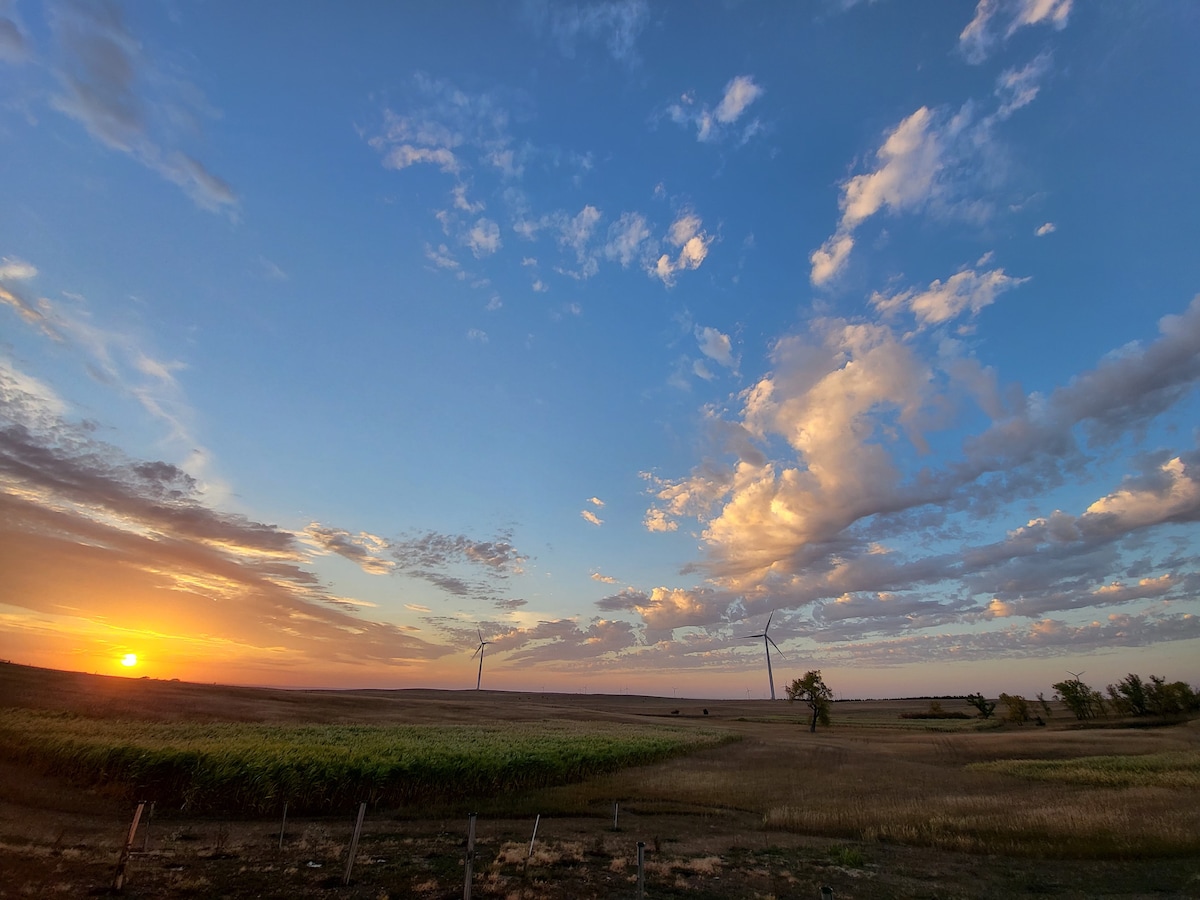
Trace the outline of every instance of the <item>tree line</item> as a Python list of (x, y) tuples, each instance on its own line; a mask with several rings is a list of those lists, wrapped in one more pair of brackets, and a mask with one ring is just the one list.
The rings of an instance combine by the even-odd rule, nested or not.
[[(1183, 681), (1168, 682), (1164, 676), (1151, 675), (1148, 680), (1132, 672), (1116, 683), (1107, 685), (1106, 694), (1084, 682), (1072, 672), (1073, 678), (1052, 684), (1053, 699), (1062, 703), (1080, 721), (1111, 715), (1123, 717), (1172, 717), (1200, 711), (1200, 693)], [(1006, 720), (1021, 723), (1036, 721), (1043, 724), (1038, 709), (1050, 716), (1051, 709), (1043, 694), (1037, 694), (1037, 708), (1022, 696), (1001, 693), (997, 701), (992, 701), (977, 693), (966, 696), (967, 702), (977, 710), (980, 717), (987, 719), (994, 715), (998, 704), (1003, 706)]]

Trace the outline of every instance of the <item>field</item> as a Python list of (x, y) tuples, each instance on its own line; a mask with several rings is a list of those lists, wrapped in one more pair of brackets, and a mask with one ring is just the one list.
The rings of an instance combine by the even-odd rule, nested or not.
[[(971, 719), (901, 719), (928, 710), (929, 700), (836, 703), (831, 727), (809, 734), (799, 710), (783, 702), (670, 700), (655, 697), (416, 691), (283, 691), (85, 676), (0, 663), (0, 898), (97, 895), (109, 889), (136, 799), (152, 800), (135, 837), (125, 897), (461, 898), (468, 814), (477, 813), (473, 898), (636, 897), (636, 845), (644, 842), (647, 898), (813, 898), (828, 884), (837, 898), (1200, 897), (1200, 720), (1152, 728), (1080, 727), (1058, 708), (1046, 727), (1003, 725)], [(349, 884), (343, 885), (359, 800), (369, 804)], [(946, 712), (970, 711), (964, 701), (941, 700)]]

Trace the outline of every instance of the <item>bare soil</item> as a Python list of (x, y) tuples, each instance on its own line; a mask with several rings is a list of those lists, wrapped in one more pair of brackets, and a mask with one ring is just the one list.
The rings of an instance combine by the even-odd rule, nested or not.
[[(133, 898), (456, 898), (463, 897), (468, 813), (477, 808), (472, 898), (635, 898), (637, 843), (644, 842), (645, 896), (653, 898), (819, 898), (821, 885), (831, 886), (837, 900), (899, 898), (1200, 898), (1200, 841), (1193, 856), (1148, 860), (1060, 859), (1051, 847), (1036, 857), (955, 853), (877, 841), (860, 841), (764, 830), (761, 797), (731, 804), (724, 795), (707, 801), (684, 792), (672, 801), (668, 785), (686, 782), (689, 765), (727, 773), (731, 784), (766, 765), (786, 765), (808, 732), (777, 721), (800, 710), (764, 701), (686, 701), (650, 697), (423, 691), (287, 691), (100, 677), (0, 664), (0, 705), (161, 720), (347, 723), (467, 723), (490, 719), (663, 721), (737, 730), (746, 739), (682, 759), (608, 776), (599, 788), (564, 787), (525, 797), (482, 798), (472, 807), (368, 810), (348, 886), (345, 878), (356, 809), (338, 817), (288, 819), (281, 835), (281, 818), (192, 817), (175, 810), (148, 807), (134, 841), (122, 895)], [(0, 898), (108, 896), (133, 813), (130, 799), (67, 783), (54, 774), (0, 760)], [(928, 701), (883, 701), (856, 705), (841, 717), (891, 717), (928, 706)], [(870, 728), (838, 733), (839, 704), (832, 729), (819, 737), (831, 753), (872, 740)], [(533, 857), (527, 856), (539, 803), (549, 811), (539, 821)], [(821, 771), (800, 773), (819, 792)], [(611, 797), (619, 797), (618, 827), (613, 829)]]

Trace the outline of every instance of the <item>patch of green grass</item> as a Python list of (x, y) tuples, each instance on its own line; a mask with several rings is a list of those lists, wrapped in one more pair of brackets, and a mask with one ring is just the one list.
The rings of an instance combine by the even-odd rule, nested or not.
[(1200, 751), (1173, 751), (1152, 754), (1093, 756), (1070, 759), (1019, 759), (982, 762), (969, 765), (968, 769), (1037, 780), (1116, 788), (1141, 787), (1200, 788)]

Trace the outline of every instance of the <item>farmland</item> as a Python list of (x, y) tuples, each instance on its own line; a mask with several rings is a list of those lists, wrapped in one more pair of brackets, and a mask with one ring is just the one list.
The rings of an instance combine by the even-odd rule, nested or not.
[[(821, 883), (850, 898), (1200, 896), (1200, 722), (1152, 728), (1080, 727), (1058, 707), (1044, 729), (963, 719), (901, 718), (927, 709), (928, 700), (835, 703), (832, 726), (809, 735), (798, 710), (783, 702), (670, 700), (656, 697), (417, 691), (286, 691), (106, 678), (0, 664), (0, 842), (0, 896), (80, 896), (108, 886), (135, 799), (156, 801), (138, 836), (126, 894), (132, 897), (242, 897), (437, 898), (461, 896), (467, 814), (479, 813), (473, 897), (633, 897), (634, 845), (646, 843), (647, 897), (715, 898), (816, 897)], [(369, 805), (351, 885), (342, 883), (357, 802)], [(947, 711), (968, 710), (964, 702), (942, 699)], [(540, 815), (536, 844), (530, 853), (533, 824)], [(281, 828), (282, 803), (292, 812)]]

